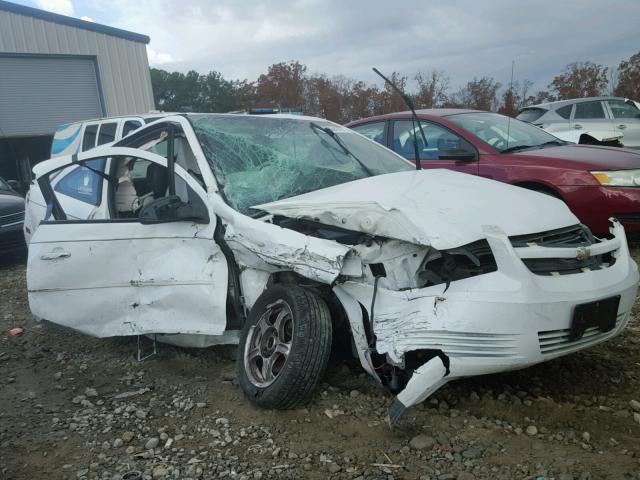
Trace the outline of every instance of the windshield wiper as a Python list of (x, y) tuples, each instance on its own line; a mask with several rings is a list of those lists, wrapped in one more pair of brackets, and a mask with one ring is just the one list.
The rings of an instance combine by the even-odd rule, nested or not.
[(517, 145), (505, 149), (500, 152), (501, 154), (514, 152), (526, 149), (535, 148), (537, 147), (534, 145)]
[(418, 117), (411, 97), (403, 91), (389, 79), (381, 73), (375, 66), (372, 70), (383, 79), (386, 83), (390, 85), (395, 92), (399, 94), (404, 102), (412, 113), (411, 119), (412, 123), (413, 142), (416, 170), (421, 170), (420, 149), (418, 146), (418, 142), (416, 134), (416, 125), (417, 123), (423, 142), (426, 147), (428, 144), (422, 125), (421, 121)]
[(559, 140), (553, 140), (537, 145), (516, 145), (512, 147), (506, 148), (499, 153), (509, 153), (532, 148), (537, 148), (541, 149), (550, 146), (562, 146), (568, 143), (558, 139)]
[(354, 154), (350, 150), (344, 143), (336, 133), (328, 127), (323, 127), (319, 125), (314, 122), (310, 122), (310, 128), (319, 130), (328, 135), (340, 146), (342, 150), (346, 155), (350, 156), (358, 162), (362, 168), (366, 171), (369, 176), (374, 176), (374, 173)]

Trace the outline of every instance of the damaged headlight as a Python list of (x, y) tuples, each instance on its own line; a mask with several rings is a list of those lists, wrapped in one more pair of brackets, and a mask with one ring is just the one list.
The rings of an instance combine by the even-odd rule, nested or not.
[(487, 240), (479, 240), (470, 244), (456, 248), (443, 251), (431, 249), (427, 255), (417, 275), (419, 286), (424, 287), (447, 283), (488, 273), (495, 272), (497, 268), (496, 262)]
[(403, 290), (417, 288), (423, 288), (452, 282), (496, 271), (497, 266), (489, 244), (486, 240), (480, 240), (470, 244), (446, 250), (437, 250), (433, 248), (419, 246), (392, 240), (381, 243), (375, 242), (367, 246), (359, 245), (356, 249), (367, 268), (363, 271), (371, 283), (377, 277), (382, 287), (394, 290)]

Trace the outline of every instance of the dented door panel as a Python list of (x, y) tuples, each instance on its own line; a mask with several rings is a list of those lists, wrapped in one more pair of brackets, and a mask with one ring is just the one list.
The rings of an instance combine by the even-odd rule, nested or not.
[(225, 330), (225, 307), (227, 284), (227, 266), (225, 258), (212, 238), (201, 238), (202, 226), (183, 222), (149, 225), (142, 225), (136, 222), (108, 223), (61, 223), (43, 223), (33, 238), (29, 251), (28, 279), (29, 299), (32, 311), (37, 316), (97, 337), (159, 333), (184, 333), (218, 335)]

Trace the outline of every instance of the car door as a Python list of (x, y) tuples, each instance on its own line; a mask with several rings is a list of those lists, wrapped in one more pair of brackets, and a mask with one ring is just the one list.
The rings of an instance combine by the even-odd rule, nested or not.
[[(35, 316), (98, 337), (156, 333), (220, 335), (224, 332), (226, 324), (227, 262), (215, 240), (216, 216), (211, 210), (206, 191), (180, 165), (171, 165), (175, 172), (175, 184), (181, 183), (188, 198), (180, 199), (185, 205), (199, 208), (206, 213), (206, 222), (200, 217), (196, 220), (159, 219), (155, 221), (145, 220), (145, 212), (152, 211), (155, 205), (143, 207), (141, 215), (130, 218), (118, 218), (114, 211), (115, 181), (109, 183), (112, 218), (73, 220), (66, 218), (49, 184), (49, 172), (66, 166), (60, 162), (38, 180), (56, 218), (42, 223), (31, 239), (28, 261), (27, 280), (30, 307)], [(101, 150), (99, 158), (93, 151), (80, 154), (76, 161), (81, 164), (97, 160), (107, 155), (112, 162), (141, 160), (167, 169), (168, 164), (165, 158), (150, 152), (125, 147), (108, 147)], [(150, 202), (168, 202), (171, 197), (160, 197)]]
[(613, 124), (613, 128), (620, 131), (623, 135), (621, 142), (625, 147), (640, 148), (640, 111), (634, 102), (617, 99), (611, 99), (606, 102), (608, 106)]
[(415, 128), (413, 123), (410, 119), (404, 120), (393, 120), (390, 127), (391, 131), (391, 147), (394, 151), (407, 159), (415, 162), (414, 138), (417, 139), (422, 168), (445, 168), (465, 173), (478, 175), (478, 153), (472, 145), (458, 134), (443, 126), (436, 123), (423, 120), (420, 121), (425, 136), (424, 140), (417, 126)]
[(603, 101), (595, 100), (594, 101), (576, 102), (573, 111), (573, 116), (571, 122), (571, 128), (577, 130), (592, 131), (596, 131), (609, 133), (613, 133), (613, 127), (605, 112), (605, 105)]

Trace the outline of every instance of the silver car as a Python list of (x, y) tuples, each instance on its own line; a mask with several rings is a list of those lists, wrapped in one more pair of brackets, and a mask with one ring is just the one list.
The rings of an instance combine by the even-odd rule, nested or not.
[(532, 123), (555, 135), (559, 133), (570, 131), (582, 131), (586, 133), (592, 132), (594, 138), (601, 137), (617, 138), (622, 134), (620, 141), (625, 147), (640, 148), (640, 103), (625, 98), (615, 97), (590, 97), (552, 102), (529, 106), (522, 109), (517, 117), (518, 119)]

